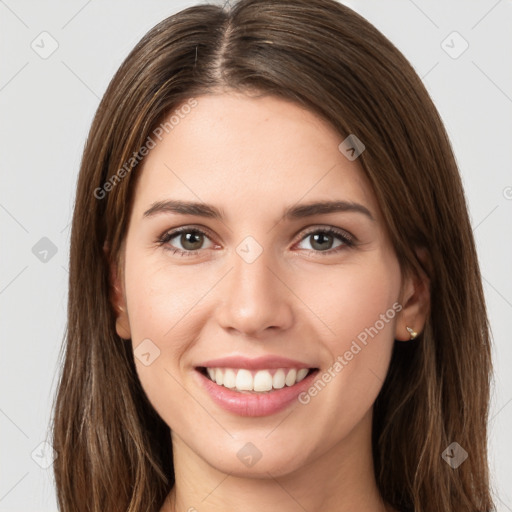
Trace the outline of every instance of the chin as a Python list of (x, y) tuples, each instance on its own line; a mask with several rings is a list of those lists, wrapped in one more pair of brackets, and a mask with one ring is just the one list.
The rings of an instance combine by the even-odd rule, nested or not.
[[(211, 466), (222, 473), (229, 474), (236, 477), (251, 478), (268, 478), (270, 474), (275, 477), (285, 476), (298, 470), (302, 467), (307, 464), (308, 457), (304, 452), (304, 445), (284, 447), (277, 449), (269, 443), (260, 449), (253, 443), (247, 442), (240, 447), (239, 442), (234, 450), (229, 449), (221, 450), (217, 457), (212, 460), (212, 453), (203, 459)], [(296, 455), (300, 453), (299, 457)]]

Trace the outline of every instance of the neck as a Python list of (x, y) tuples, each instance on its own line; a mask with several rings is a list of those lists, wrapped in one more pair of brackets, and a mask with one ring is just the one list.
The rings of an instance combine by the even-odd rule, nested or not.
[(326, 453), (318, 454), (295, 471), (277, 476), (269, 472), (252, 477), (224, 473), (213, 467), (195, 453), (173, 432), (172, 439), (176, 482), (160, 512), (175, 512), (179, 511), (196, 512), (233, 512), (241, 510), (245, 512), (259, 512), (263, 510), (278, 510), (282, 512), (296, 512), (300, 510), (330, 512), (383, 512), (387, 510), (378, 491), (374, 475), (371, 445), (371, 410), (348, 436)]

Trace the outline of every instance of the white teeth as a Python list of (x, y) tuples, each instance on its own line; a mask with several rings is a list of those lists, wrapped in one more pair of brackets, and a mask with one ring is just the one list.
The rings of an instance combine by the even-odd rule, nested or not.
[(235, 386), (237, 390), (244, 391), (244, 390), (248, 391), (253, 390), (253, 379), (250, 371), (243, 369), (238, 371), (236, 378), (236, 382)]
[(299, 382), (303, 380), (306, 376), (308, 372), (308, 369), (301, 369), (297, 372), (297, 376), (296, 378), (297, 382)]
[(259, 370), (254, 373), (246, 369), (207, 368), (207, 373), (211, 380), (227, 388), (242, 391), (267, 392), (273, 389), (281, 389), (287, 386), (292, 386), (301, 381), (306, 377), (309, 371), (309, 368), (295, 369)]
[(236, 386), (236, 376), (235, 372), (231, 369), (227, 369), (224, 373), (223, 385), (228, 388), (235, 388)]
[(255, 374), (253, 384), (253, 390), (258, 392), (269, 391), (272, 389), (273, 383), (273, 379), (269, 371), (263, 370), (264, 371), (259, 371)]
[(296, 379), (297, 373), (295, 369), (291, 369), (287, 374), (285, 380), (285, 382), (287, 386), (291, 386), (296, 383)]
[(272, 385), (274, 389), (280, 389), (284, 387), (285, 385), (285, 373), (283, 369), (278, 369), (274, 375), (273, 378), (273, 383)]

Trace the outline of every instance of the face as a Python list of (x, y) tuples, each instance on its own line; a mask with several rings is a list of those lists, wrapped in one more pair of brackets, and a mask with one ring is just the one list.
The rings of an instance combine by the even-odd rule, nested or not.
[(137, 185), (118, 276), (120, 313), (117, 322), (117, 334), (132, 341), (138, 375), (148, 398), (178, 440), (200, 459), (226, 473), (260, 475), (289, 473), (356, 439), (360, 431), (367, 437), (373, 404), (387, 372), (394, 339), (409, 339), (405, 327), (407, 283), (401, 280), (400, 268), (387, 234), (378, 203), (357, 159), (351, 161), (337, 148), (344, 139), (325, 121), (296, 105), (271, 96), (255, 98), (232, 93), (196, 97), (197, 105), (166, 133), (146, 157)]

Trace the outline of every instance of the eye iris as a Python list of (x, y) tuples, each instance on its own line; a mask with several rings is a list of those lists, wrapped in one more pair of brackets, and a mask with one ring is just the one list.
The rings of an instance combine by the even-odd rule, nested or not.
[[(201, 233), (193, 232), (182, 233), (180, 242), (184, 248), (190, 250), (195, 250), (201, 247), (203, 236)], [(192, 244), (192, 246), (189, 245)]]
[[(312, 235), (311, 235), (313, 239), (312, 246), (314, 248), (321, 251), (330, 249), (332, 245), (332, 235), (331, 235), (324, 233), (317, 233)], [(327, 238), (327, 243), (328, 247), (326, 247), (325, 242)], [(315, 243), (316, 244), (320, 245), (317, 247), (315, 247)]]

